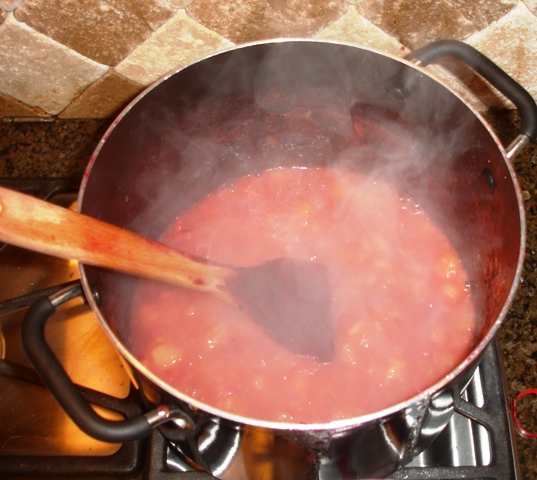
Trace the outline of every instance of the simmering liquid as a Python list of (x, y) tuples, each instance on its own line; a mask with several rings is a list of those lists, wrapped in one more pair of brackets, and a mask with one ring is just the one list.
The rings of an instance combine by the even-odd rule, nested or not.
[(336, 335), (336, 355), (329, 364), (296, 355), (275, 343), (248, 315), (208, 294), (144, 281), (137, 294), (132, 317), (132, 351), (159, 378), (198, 401), (227, 412), (261, 420), (298, 423), (321, 423), (368, 414), (407, 399), (440, 380), (468, 355), (473, 346), (475, 321), (466, 272), (447, 238), (422, 209), (409, 198), (402, 198), (388, 185), (348, 170), (324, 168), (300, 169), (282, 168), (243, 178), (209, 196), (177, 219), (160, 240), (181, 250), (225, 264), (244, 267), (257, 265), (274, 258), (291, 257), (325, 264), (329, 269), (333, 300), (331, 313)]

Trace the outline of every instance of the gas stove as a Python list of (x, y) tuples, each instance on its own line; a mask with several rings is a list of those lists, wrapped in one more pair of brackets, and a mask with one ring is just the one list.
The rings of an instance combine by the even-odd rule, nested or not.
[[(0, 453), (0, 478), (100, 478), (201, 480), (215, 477), (209, 473), (194, 469), (174, 443), (169, 441), (160, 429), (154, 429), (150, 437), (142, 441), (121, 445), (103, 443), (87, 436), (75, 426), (44, 387), (25, 356), (20, 339), (20, 324), (26, 308), (39, 297), (50, 295), (67, 286), (78, 283), (77, 262), (51, 258), (4, 244), (0, 252)], [(455, 414), (448, 425), (431, 445), (408, 465), (388, 477), (395, 479), (518, 479), (519, 474), (499, 352), (495, 341), (488, 348), (470, 384), (455, 405)], [(109, 419), (138, 414), (144, 408), (115, 350), (101, 329), (96, 318), (80, 297), (61, 306), (47, 324), (49, 343), (86, 399)], [(75, 202), (80, 176), (67, 179), (0, 179), (0, 184), (68, 206)], [(322, 480), (333, 478), (320, 469), (315, 479)]]

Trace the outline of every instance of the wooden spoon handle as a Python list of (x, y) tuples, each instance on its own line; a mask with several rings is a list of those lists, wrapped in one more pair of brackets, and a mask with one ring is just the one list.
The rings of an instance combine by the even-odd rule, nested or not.
[(236, 273), (231, 267), (213, 265), (195, 261), (178, 251), (160, 243), (145, 238), (134, 233), (67, 209), (0, 186), (0, 240), (10, 244), (58, 257), (77, 260), (85, 264), (103, 267), (139, 276), (158, 280), (193, 289), (212, 292), (229, 301), (225, 280)]

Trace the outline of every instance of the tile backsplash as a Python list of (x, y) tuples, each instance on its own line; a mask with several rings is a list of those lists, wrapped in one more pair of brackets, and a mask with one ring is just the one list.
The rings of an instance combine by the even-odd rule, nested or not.
[[(400, 57), (434, 40), (451, 38), (462, 40), (475, 47), (498, 64), (537, 98), (537, 0), (295, 0), (84, 0), (0, 0), (0, 117), (55, 116), (62, 118), (104, 118), (114, 116), (131, 99), (158, 78), (209, 54), (248, 42), (281, 37), (312, 38), (335, 40), (361, 45)], [(454, 62), (444, 62), (432, 69), (480, 111), (494, 105), (510, 105), (477, 76)]]

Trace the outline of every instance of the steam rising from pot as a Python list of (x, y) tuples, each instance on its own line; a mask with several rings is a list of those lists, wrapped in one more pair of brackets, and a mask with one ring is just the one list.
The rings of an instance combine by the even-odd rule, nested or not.
[[(129, 133), (129, 149), (140, 150), (137, 145), (143, 145), (145, 163), (142, 171), (136, 170), (126, 206), (138, 213), (128, 226), (145, 235), (158, 238), (175, 218), (219, 188), (232, 185), (239, 178), (283, 166), (300, 168), (325, 167), (355, 171), (391, 185), (403, 200), (411, 199), (440, 226), (460, 254), (473, 286), (483, 282), (476, 272), (482, 261), (475, 256), (475, 248), (468, 244), (466, 234), (461, 237), (461, 221), (456, 216), (482, 201), (488, 201), (492, 191), (482, 187), (481, 151), (472, 144), (475, 131), (484, 128), (475, 116), (461, 115), (467, 106), (418, 71), (382, 55), (343, 46), (299, 42), (256, 46), (229, 52), (191, 66), (167, 80), (167, 87), (148, 92), (142, 113), (143, 127), (139, 122)], [(496, 250), (500, 241), (475, 223), (474, 238), (485, 238), (490, 251)], [(476, 192), (468, 205), (465, 197), (472, 188)], [(233, 216), (233, 212), (222, 212), (222, 223)], [(460, 174), (464, 182), (456, 180), (460, 166), (467, 171)], [(480, 301), (476, 295), (476, 310), (481, 314)], [(403, 88), (393, 87), (402, 81)]]
[[(143, 174), (136, 178), (136, 193), (149, 204), (131, 227), (139, 229), (151, 223), (147, 233), (157, 234), (162, 228), (153, 229), (153, 225), (165, 226), (173, 215), (206, 196), (211, 190), (227, 184), (244, 175), (285, 164), (296, 166), (342, 166), (395, 181), (396, 188), (407, 188), (403, 183), (421, 184), (420, 180), (437, 162), (448, 163), (462, 154), (458, 149), (471, 126), (449, 121), (457, 115), (458, 104), (451, 95), (429, 95), (430, 82), (424, 82), (419, 73), (390, 59), (366, 53), (356, 59), (354, 49), (322, 44), (285, 44), (259, 47), (254, 58), (247, 48), (212, 58), (207, 67), (203, 61), (188, 68), (200, 77), (196, 86), (181, 82), (178, 74), (177, 96), (160, 102), (158, 111), (150, 109), (141, 129), (131, 137), (147, 145), (147, 137), (153, 138), (146, 154), (147, 164)], [(400, 90), (407, 92), (405, 98), (399, 95)]]

